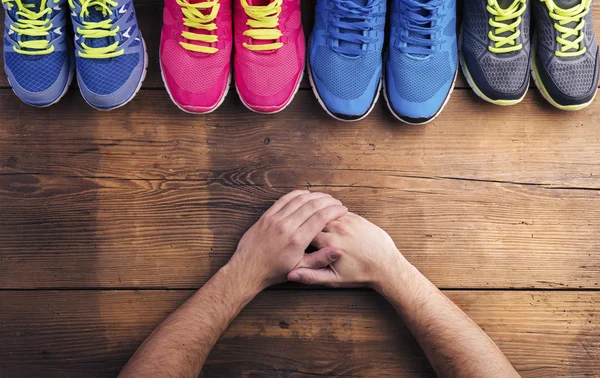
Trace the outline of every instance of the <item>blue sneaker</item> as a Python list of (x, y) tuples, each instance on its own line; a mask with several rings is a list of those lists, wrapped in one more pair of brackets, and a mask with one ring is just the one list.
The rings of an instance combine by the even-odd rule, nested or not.
[(384, 36), (386, 0), (318, 0), (316, 6), (315, 24), (310, 38), (308, 56), (309, 75), (313, 90), (323, 108), (334, 118), (344, 121), (354, 121), (366, 117), (373, 108), (379, 95), (382, 71), (382, 52)]
[(124, 105), (131, 100), (139, 90), (145, 77), (148, 60), (144, 42), (137, 21), (133, 4), (131, 0), (69, 0), (75, 37), (77, 76), (78, 82), (82, 95), (88, 104), (99, 110), (111, 110)]
[(30, 105), (41, 107), (52, 105), (60, 100), (66, 92), (72, 80), (74, 69), (73, 59), (70, 52), (70, 46), (66, 36), (66, 29), (67, 15), (65, 7), (66, 0), (2, 0), (5, 11), (4, 50), (4, 68), (13, 91), (21, 100)]
[(456, 33), (456, 0), (393, 0), (391, 7), (391, 26), (388, 51), (385, 64), (385, 78), (384, 93), (390, 110), (401, 121), (412, 124), (422, 124), (430, 121), (440, 114), (452, 91), (457, 72), (458, 53)]

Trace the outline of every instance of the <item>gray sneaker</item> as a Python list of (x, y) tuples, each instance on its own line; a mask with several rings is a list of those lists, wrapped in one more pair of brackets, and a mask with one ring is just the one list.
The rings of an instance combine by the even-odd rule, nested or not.
[(468, 82), (476, 94), (484, 100), (499, 105), (511, 105), (519, 103), (524, 97), (529, 86), (530, 78), (530, 0), (471, 0), (465, 3), (463, 22), (460, 38), (460, 59), (463, 72)]
[(580, 110), (591, 104), (596, 94), (598, 86), (598, 46), (596, 42), (591, 9), (593, 0), (534, 0), (535, 39), (532, 69), (532, 73), (535, 82), (542, 95), (554, 106), (562, 110)]

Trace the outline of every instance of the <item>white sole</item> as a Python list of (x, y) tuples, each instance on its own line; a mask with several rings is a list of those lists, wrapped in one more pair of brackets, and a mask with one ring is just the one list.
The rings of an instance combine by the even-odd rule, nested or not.
[(147, 73), (148, 61), (148, 56), (145, 42), (140, 32), (140, 35), (144, 50), (144, 70), (141, 78), (137, 86), (135, 91), (127, 100), (120, 104), (114, 107), (110, 108), (99, 108), (89, 103), (85, 97), (82, 92), (82, 96), (88, 105), (95, 109), (99, 111), (111, 111), (122, 107), (132, 101), (140, 90), (145, 79)]
[(458, 69), (457, 67), (451, 87), (440, 109), (430, 118), (426, 121), (422, 122), (409, 122), (401, 118), (395, 112), (392, 107), (387, 95), (387, 91), (385, 81), (385, 75), (384, 78), (383, 91), (384, 95), (388, 108), (394, 117), (400, 121), (406, 124), (413, 125), (423, 125), (431, 122), (437, 118), (442, 112), (449, 101), (454, 89), (458, 74)]
[(239, 91), (236, 85), (236, 91), (243, 105), (248, 109), (255, 113), (260, 114), (276, 114), (282, 111), (289, 106), (297, 93), (300, 87), (304, 74), (304, 66), (301, 73), (301, 74), (296, 84), (294, 91), (291, 96), (286, 102), (283, 107), (275, 111), (259, 111), (254, 109), (247, 104), (243, 99), (239, 92)]
[[(328, 115), (337, 120), (343, 122), (354, 122), (359, 121), (367, 117), (371, 113), (375, 106), (379, 98), (382, 86), (382, 78), (380, 78), (375, 97), (370, 107), (364, 115), (359, 118), (355, 119), (346, 119), (340, 118), (334, 115), (326, 106), (322, 100), (317, 90), (312, 77), (312, 70), (310, 69), (310, 65), (309, 61), (306, 65), (307, 67), (310, 85), (314, 94), (322, 108), (325, 110)], [(309, 55), (307, 55), (307, 59), (309, 59)]]

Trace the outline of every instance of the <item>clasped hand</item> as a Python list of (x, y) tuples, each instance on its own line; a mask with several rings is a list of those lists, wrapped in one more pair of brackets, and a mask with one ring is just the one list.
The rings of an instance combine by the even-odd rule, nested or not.
[[(350, 286), (374, 286), (388, 274), (397, 274), (393, 271), (406, 261), (396, 247), (393, 241), (385, 231), (363, 218), (350, 212), (341, 202), (328, 194), (301, 190), (297, 190), (280, 197), (242, 237), (235, 253), (228, 264), (239, 274), (246, 275), (246, 280), (259, 290), (287, 280), (310, 284), (317, 284), (335, 287)], [(319, 249), (313, 253), (304, 253), (310, 244)]]

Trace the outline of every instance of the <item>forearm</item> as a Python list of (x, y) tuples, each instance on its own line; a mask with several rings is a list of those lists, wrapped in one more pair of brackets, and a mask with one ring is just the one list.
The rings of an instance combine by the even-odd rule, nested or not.
[(415, 268), (404, 260), (400, 262), (391, 277), (376, 284), (374, 288), (390, 301), (409, 328), (425, 352), (436, 373), (441, 377), (520, 377), (510, 363), (489, 337), (465, 314)]
[(166, 319), (160, 325), (146, 340), (130, 360), (119, 376), (125, 378), (134, 377), (197, 377), (210, 351), (228, 326), (251, 299), (259, 292), (261, 288), (252, 283), (244, 281), (231, 265), (226, 265), (214, 276), (196, 293)]

